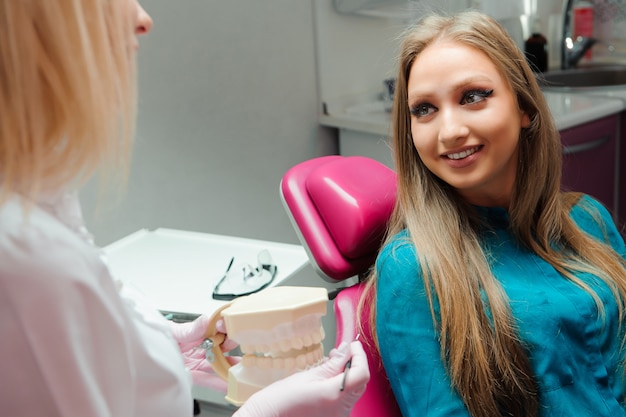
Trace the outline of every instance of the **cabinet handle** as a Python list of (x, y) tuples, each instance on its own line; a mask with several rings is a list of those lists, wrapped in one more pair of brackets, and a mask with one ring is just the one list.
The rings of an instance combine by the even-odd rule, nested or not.
[(582, 152), (597, 148), (608, 142), (611, 138), (611, 134), (606, 134), (608, 135), (603, 136), (596, 140), (574, 145), (568, 146), (563, 146), (563, 154), (568, 155)]

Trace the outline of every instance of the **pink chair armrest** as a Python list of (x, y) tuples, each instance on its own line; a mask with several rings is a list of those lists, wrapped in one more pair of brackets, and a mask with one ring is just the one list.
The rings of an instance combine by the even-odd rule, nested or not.
[(354, 340), (358, 332), (366, 353), (370, 372), (370, 379), (365, 392), (355, 405), (350, 415), (352, 417), (401, 417), (401, 413), (394, 396), (374, 342), (373, 335), (366, 319), (370, 312), (366, 309), (362, 310), (363, 328), (360, 333), (357, 327), (357, 307), (365, 285), (361, 283), (342, 290), (335, 299), (334, 305), (337, 327), (337, 345), (344, 341), (348, 342)]

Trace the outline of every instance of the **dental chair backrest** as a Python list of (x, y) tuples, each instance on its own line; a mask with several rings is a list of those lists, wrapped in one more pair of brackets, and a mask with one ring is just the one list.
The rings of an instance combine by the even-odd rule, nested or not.
[[(282, 199), (287, 212), (316, 272), (327, 281), (337, 283), (348, 278), (364, 275), (373, 265), (395, 203), (396, 191), (396, 175), (390, 168), (374, 160), (364, 157), (347, 157), (334, 155), (316, 158), (300, 163), (289, 170), (283, 177), (280, 188)], [(368, 357), (371, 378), (365, 392), (352, 411), (351, 417), (395, 417), (401, 415), (380, 360), (367, 320), (368, 310), (362, 310), (364, 329), (357, 329), (357, 308), (364, 284), (358, 283), (339, 292), (334, 302), (337, 325), (337, 345), (343, 341), (353, 341), (358, 333)]]

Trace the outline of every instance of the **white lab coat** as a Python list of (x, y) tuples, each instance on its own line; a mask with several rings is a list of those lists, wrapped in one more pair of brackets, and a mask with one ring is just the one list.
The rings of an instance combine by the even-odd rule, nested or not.
[(188, 417), (192, 415), (191, 379), (184, 367), (182, 357), (165, 320), (136, 294), (114, 282), (103, 259), (102, 251), (95, 247), (84, 226), (78, 200), (73, 193), (50, 193), (38, 201), (25, 216), (19, 195), (14, 196), (0, 207), (0, 415), (15, 417)]

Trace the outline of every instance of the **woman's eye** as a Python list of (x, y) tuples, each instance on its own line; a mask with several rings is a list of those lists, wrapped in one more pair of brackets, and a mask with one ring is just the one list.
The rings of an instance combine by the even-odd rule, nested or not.
[(429, 115), (435, 111), (435, 107), (427, 103), (423, 103), (410, 108), (410, 112), (413, 116), (420, 117), (424, 117)]
[(461, 104), (472, 104), (477, 103), (482, 101), (486, 98), (492, 95), (493, 89), (489, 90), (475, 89), (477, 90), (472, 90), (465, 92), (461, 101)]

